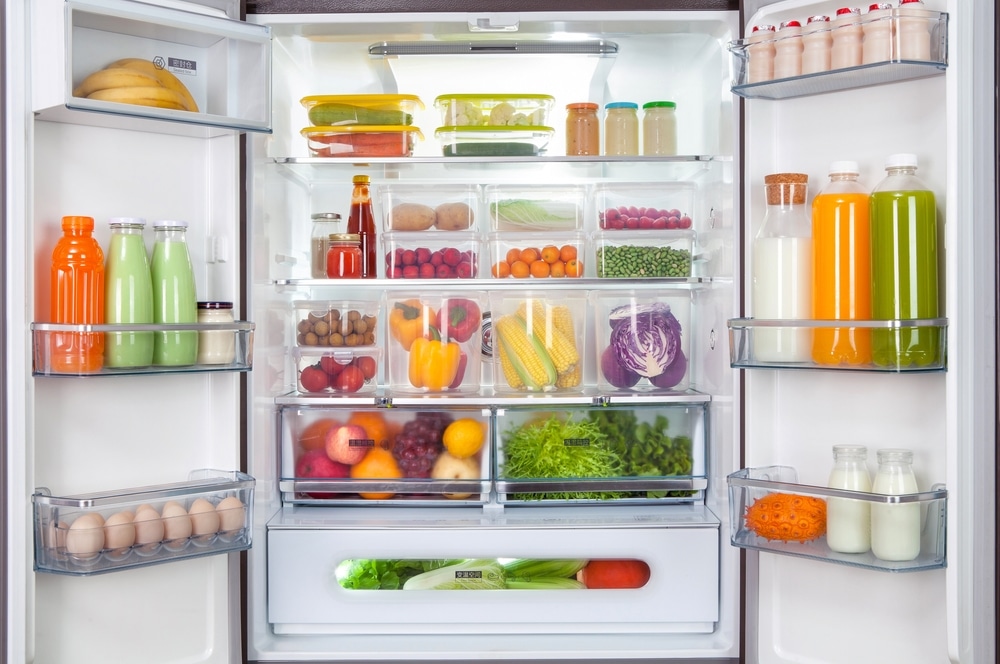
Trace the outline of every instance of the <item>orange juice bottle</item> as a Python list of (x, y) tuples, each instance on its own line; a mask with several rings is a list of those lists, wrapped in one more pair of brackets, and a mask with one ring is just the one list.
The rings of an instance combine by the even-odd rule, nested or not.
[[(872, 314), (871, 301), (869, 214), (869, 194), (858, 182), (858, 164), (852, 161), (832, 162), (829, 172), (831, 182), (814, 198), (812, 210), (814, 265), (813, 278), (813, 318), (819, 320), (870, 320)], [(828, 365), (855, 365), (871, 363), (871, 336), (868, 328), (822, 326), (814, 329), (812, 355), (816, 363)]]
[[(64, 216), (62, 220), (63, 235), (53, 249), (51, 271), (51, 322), (60, 324), (95, 325), (104, 323), (104, 254), (97, 240), (93, 236), (94, 218), (84, 216)], [(52, 332), (50, 348), (50, 369), (57, 373), (95, 373), (103, 367), (105, 334), (101, 332), (82, 332)]]

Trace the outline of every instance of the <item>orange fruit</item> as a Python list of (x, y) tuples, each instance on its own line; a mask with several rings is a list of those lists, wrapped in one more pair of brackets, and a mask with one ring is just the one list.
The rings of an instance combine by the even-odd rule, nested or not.
[(575, 259), (565, 262), (565, 271), (567, 277), (581, 277), (583, 273), (583, 264)]
[(519, 259), (529, 265), (533, 262), (539, 259), (540, 255), (539, 251), (537, 249), (529, 247), (521, 250), (520, 253)]
[(560, 260), (561, 253), (559, 248), (553, 245), (548, 245), (543, 247), (540, 253), (542, 260), (549, 264), (553, 264)]
[(305, 427), (299, 437), (298, 441), (302, 450), (307, 451), (318, 449), (325, 449), (327, 432), (335, 426), (339, 426), (340, 422), (329, 418), (324, 418), (315, 421)]
[(768, 540), (795, 541), (808, 541), (822, 536), (826, 531), (827, 506), (825, 501), (815, 497), (782, 493), (770, 493), (758, 499), (747, 508), (744, 518), (747, 528)]
[(380, 413), (372, 411), (356, 411), (349, 418), (346, 423), (359, 425), (365, 430), (368, 437), (372, 439), (376, 446), (388, 449), (392, 448), (393, 439), (389, 434), (389, 430), (384, 416)]
[(520, 259), (520, 249), (513, 248), (507, 251), (505, 259), (508, 265), (512, 265), (516, 261)]
[(560, 248), (560, 258), (564, 263), (568, 263), (572, 260), (575, 260), (577, 257), (577, 250), (575, 246), (571, 245), (565, 245)]
[(479, 452), (486, 440), (486, 425), (481, 421), (471, 418), (459, 418), (450, 423), (443, 432), (442, 441), (444, 446), (451, 455), (457, 458), (468, 458)]
[(562, 278), (566, 276), (565, 262), (558, 260), (550, 265), (550, 277), (557, 278)]
[(531, 276), (537, 278), (548, 278), (550, 271), (550, 267), (548, 263), (543, 260), (539, 259), (532, 262), (529, 267)]
[(516, 278), (527, 278), (530, 274), (530, 269), (529, 264), (521, 260), (517, 260), (510, 265), (510, 275)]
[[(351, 479), (398, 479), (402, 477), (402, 473), (391, 451), (378, 447), (372, 447), (360, 462), (351, 466)], [(395, 494), (391, 492), (358, 492), (364, 499), (381, 500), (390, 498)]]
[(492, 270), (492, 275), (497, 278), (505, 278), (510, 276), (510, 268), (509, 264), (505, 261), (499, 261), (493, 265)]

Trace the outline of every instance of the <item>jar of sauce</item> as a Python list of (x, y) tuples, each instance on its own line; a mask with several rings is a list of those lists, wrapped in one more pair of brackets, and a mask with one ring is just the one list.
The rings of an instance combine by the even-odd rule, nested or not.
[(643, 104), (643, 120), (642, 124), (643, 146), (643, 154), (652, 156), (677, 155), (677, 145), (676, 104), (671, 101), (653, 101)]
[[(235, 359), (235, 330), (203, 330), (199, 332), (197, 364), (208, 365), (231, 364)], [(198, 311), (198, 323), (234, 323), (234, 318), (232, 311), (233, 302), (210, 301), (197, 303)]]
[(330, 234), (328, 238), (327, 269), (327, 278), (363, 278), (363, 258), (360, 235), (355, 233)]
[(567, 104), (566, 129), (566, 155), (586, 155), (595, 156), (600, 154), (600, 131), (598, 114), (598, 104), (587, 102)]
[(605, 105), (606, 116), (605, 121), (605, 154), (611, 156), (633, 156), (639, 154), (639, 135), (638, 104), (631, 102), (612, 102)]
[(340, 231), (341, 216), (337, 213), (315, 213), (311, 215), (313, 224), (312, 228), (310, 260), (311, 264), (311, 277), (315, 279), (322, 279), (327, 278), (326, 262), (328, 249), (327, 243), (330, 235)]

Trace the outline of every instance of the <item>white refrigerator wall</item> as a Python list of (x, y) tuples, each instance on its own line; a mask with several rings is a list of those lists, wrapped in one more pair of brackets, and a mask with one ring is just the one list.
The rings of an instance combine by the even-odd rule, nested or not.
[[(809, 202), (828, 180), (827, 169), (832, 160), (858, 160), (862, 184), (870, 190), (884, 177), (884, 158), (897, 152), (915, 152), (919, 160), (918, 176), (935, 192), (941, 235), (944, 314), (948, 319), (947, 373), (906, 375), (764, 370), (746, 371), (744, 441), (746, 466), (788, 465), (796, 468), (801, 483), (825, 486), (832, 464), (832, 445), (847, 442), (867, 445), (872, 471), (876, 449), (890, 446), (913, 449), (917, 479), (922, 492), (941, 482), (948, 487), (947, 569), (908, 574), (874, 572), (765, 553), (748, 553), (748, 660), (772, 664), (809, 661), (866, 663), (887, 662), (992, 661), (992, 604), (974, 601), (977, 583), (993, 584), (992, 532), (993, 506), (994, 482), (976, 469), (994, 467), (995, 365), (992, 288), (996, 274), (993, 201), (979, 187), (992, 185), (971, 174), (980, 169), (995, 173), (989, 150), (993, 130), (974, 123), (973, 117), (993, 107), (991, 99), (976, 107), (975, 86), (992, 86), (991, 43), (992, 12), (974, 13), (968, 3), (925, 0), (926, 8), (950, 13), (949, 66), (944, 76), (777, 101), (747, 99), (745, 107), (745, 284), (749, 284), (751, 243), (764, 215), (763, 175), (785, 171), (809, 174)], [(767, 5), (749, 17), (744, 34), (753, 26), (822, 14), (833, 15), (840, 4), (793, 1)], [(747, 286), (747, 315), (752, 315), (753, 303)], [(971, 606), (987, 614), (981, 620)]]

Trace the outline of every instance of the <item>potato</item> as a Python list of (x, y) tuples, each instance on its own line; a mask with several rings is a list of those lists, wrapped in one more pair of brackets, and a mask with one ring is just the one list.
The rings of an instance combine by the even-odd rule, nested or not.
[(399, 203), (390, 210), (389, 217), (390, 228), (394, 230), (411, 231), (417, 231), (429, 229), (435, 224), (436, 214), (434, 209), (428, 206), (412, 203)]
[(435, 224), (437, 228), (447, 231), (454, 230), (465, 230), (471, 227), (474, 221), (474, 212), (469, 206), (461, 202), (455, 202), (451, 203), (443, 203), (435, 208), (436, 220)]

